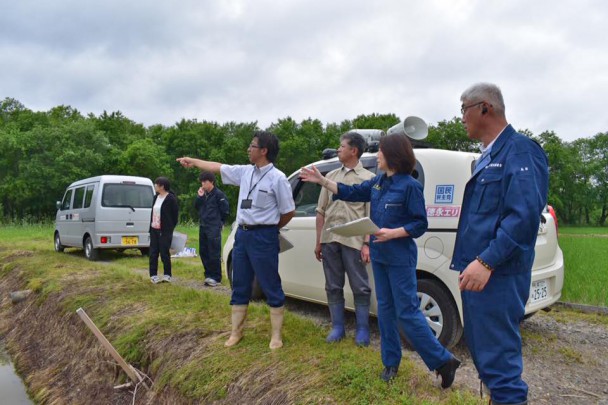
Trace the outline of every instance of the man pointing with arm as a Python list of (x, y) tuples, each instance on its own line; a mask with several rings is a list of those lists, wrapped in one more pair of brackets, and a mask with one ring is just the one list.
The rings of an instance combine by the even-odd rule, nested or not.
[(225, 346), (230, 347), (235, 345), (242, 339), (244, 324), (251, 295), (253, 278), (256, 277), (270, 308), (272, 334), (269, 347), (274, 350), (283, 346), (281, 335), (283, 320), (285, 297), (278, 272), (279, 236), (279, 229), (287, 224), (295, 214), (295, 206), (290, 185), (287, 180), (285, 174), (273, 166), (279, 151), (279, 139), (271, 132), (259, 131), (254, 133), (248, 152), (249, 159), (252, 165), (229, 165), (186, 157), (176, 159), (185, 167), (194, 167), (204, 170), (221, 174), (223, 184), (240, 186), (237, 209), (237, 228), (233, 253), (233, 289), (231, 301), (232, 311), (232, 332)]

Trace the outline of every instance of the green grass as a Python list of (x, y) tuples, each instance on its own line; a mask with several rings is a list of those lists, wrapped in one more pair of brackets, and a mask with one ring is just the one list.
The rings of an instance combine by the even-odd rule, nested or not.
[[(53, 252), (52, 225), (44, 227), (0, 227), (0, 277), (14, 277), (18, 273), (26, 285), (35, 289), (37, 304), (42, 305), (48, 300), (59, 302), (65, 314), (71, 314), (82, 307), (128, 362), (152, 375), (155, 381), (154, 389), (159, 391), (168, 386), (190, 400), (205, 403), (220, 401), (229, 396), (229, 388), (235, 384), (258, 385), (267, 389), (276, 389), (275, 382), (285, 394), (284, 403), (406, 404), (478, 404), (474, 393), (457, 389), (445, 391), (439, 389), (432, 374), (404, 358), (399, 374), (393, 384), (386, 385), (377, 378), (382, 368), (379, 352), (371, 348), (357, 348), (351, 338), (337, 345), (327, 345), (324, 340), (327, 331), (310, 320), (287, 311), (283, 337), (286, 347), (273, 353), (268, 348), (270, 332), (268, 307), (262, 303), (251, 303), (243, 341), (236, 348), (226, 349), (223, 345), (230, 327), (229, 296), (208, 289), (198, 290), (174, 284), (151, 285), (147, 276), (147, 259), (135, 251), (103, 254), (109, 262), (90, 262), (85, 260), (82, 250), (68, 249), (63, 255)], [(198, 257), (174, 259), (174, 271), (180, 280), (202, 280), (202, 267)], [(177, 229), (189, 235), (188, 246), (198, 248), (198, 226)], [(45, 395), (42, 389), (33, 395), (39, 399)]]
[(561, 225), (559, 228), (559, 234), (562, 235), (608, 235), (608, 227), (578, 227), (570, 226), (566, 227)]
[(559, 244), (564, 254), (565, 272), (564, 286), (561, 301), (608, 307), (608, 237), (604, 236), (599, 237), (593, 235), (608, 235), (608, 231), (603, 228), (574, 228), (560, 227)]

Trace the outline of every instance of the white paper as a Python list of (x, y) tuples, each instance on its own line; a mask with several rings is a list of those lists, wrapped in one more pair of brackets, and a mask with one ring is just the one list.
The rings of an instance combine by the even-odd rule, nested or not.
[(185, 247), (183, 250), (175, 254), (171, 255), (172, 258), (191, 257), (197, 257), (196, 250), (197, 249), (193, 248)]
[(279, 253), (281, 253), (290, 249), (294, 247), (294, 246), (280, 231), (279, 234), (280, 249)]
[(371, 220), (369, 217), (364, 217), (359, 219), (342, 224), (327, 228), (327, 230), (346, 237), (357, 236), (372, 234), (376, 233), (379, 229)]

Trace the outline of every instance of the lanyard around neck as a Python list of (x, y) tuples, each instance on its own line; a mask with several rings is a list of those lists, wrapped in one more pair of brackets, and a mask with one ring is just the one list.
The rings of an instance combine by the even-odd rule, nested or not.
[(272, 167), (264, 173), (256, 183), (252, 186), (251, 185), (252, 181), (253, 183), (253, 177), (255, 172), (255, 168), (254, 166), (252, 173), (250, 181), (250, 186), (251, 186), (248, 192), (247, 198), (248, 200), (252, 192), (266, 175), (274, 168)]

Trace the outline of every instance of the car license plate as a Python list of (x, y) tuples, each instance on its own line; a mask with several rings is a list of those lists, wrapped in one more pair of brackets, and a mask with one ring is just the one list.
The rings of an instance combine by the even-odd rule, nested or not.
[(127, 236), (129, 237), (123, 236), (122, 239), (122, 245), (137, 245), (138, 243), (138, 237), (136, 236)]
[(548, 284), (547, 280), (543, 279), (544, 280), (540, 280), (532, 282), (530, 294), (530, 303), (535, 303), (543, 300), (549, 297)]

